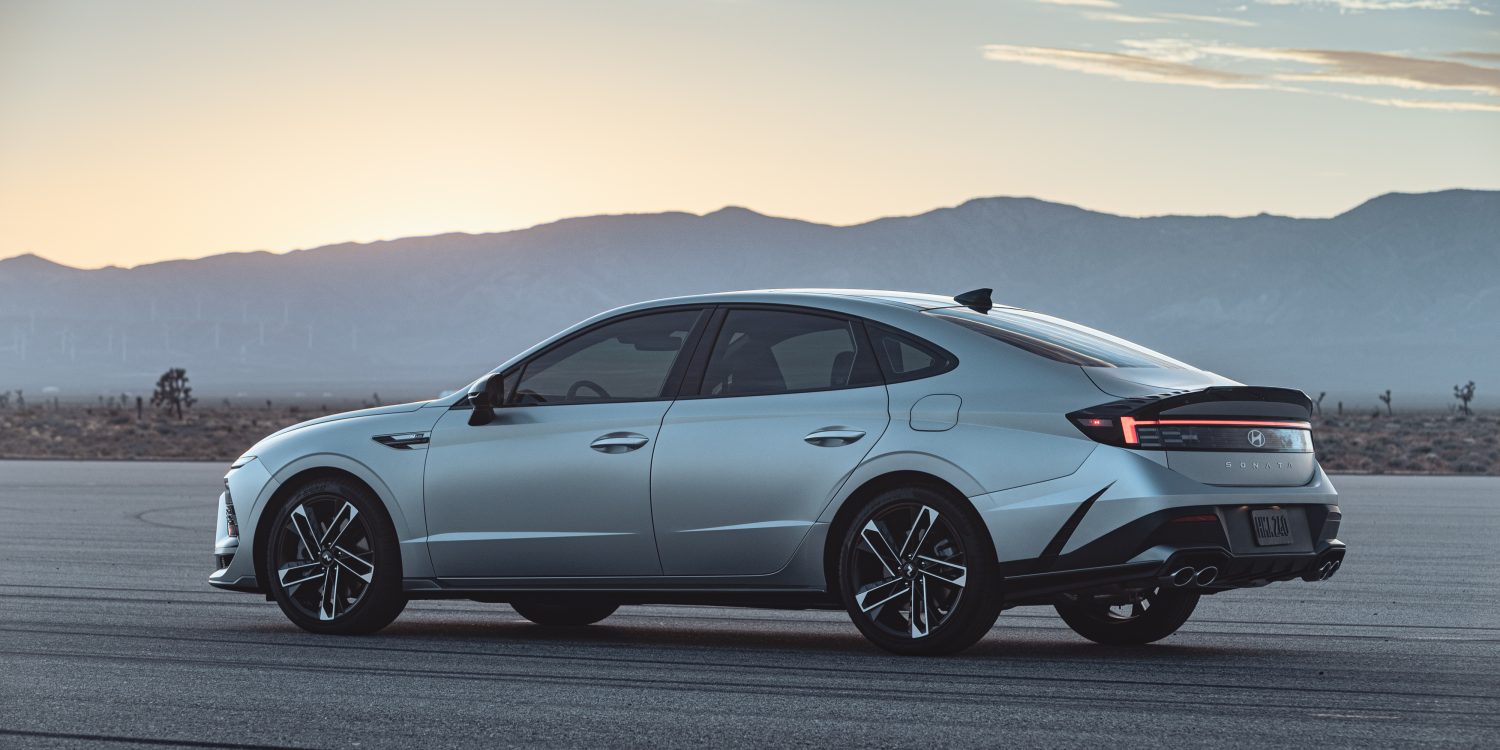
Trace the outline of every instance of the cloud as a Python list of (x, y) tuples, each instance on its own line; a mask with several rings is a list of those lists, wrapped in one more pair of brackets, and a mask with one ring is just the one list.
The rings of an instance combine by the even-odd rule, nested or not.
[(1110, 0), (1036, 0), (1036, 2), (1046, 4), (1068, 6), (1075, 6), (1101, 8), (1118, 8), (1119, 4)]
[(1182, 13), (1172, 13), (1164, 12), (1155, 14), (1159, 17), (1178, 21), (1197, 22), (1242, 27), (1254, 27), (1259, 25), (1255, 22), (1243, 19), (1206, 15), (1201, 15)]
[(1449, 111), (1484, 112), (1500, 112), (1500, 103), (1491, 103), (1474, 101), (1422, 100), (1391, 98), (1367, 97), (1345, 94), (1333, 94), (1338, 98), (1353, 101), (1401, 108)]
[(1500, 69), (1484, 67), (1446, 60), (1431, 60), (1388, 54), (1352, 51), (1314, 50), (1287, 50), (1287, 57), (1318, 66), (1317, 70), (1304, 73), (1280, 73), (1276, 75), (1279, 80), (1332, 82), (1365, 86), (1384, 86), (1410, 89), (1470, 91), (1500, 97)]
[(1500, 64), (1500, 53), (1468, 51), (1462, 51), (1448, 54), (1447, 57), (1458, 59), (1466, 59), (1489, 64)]
[(1089, 20), (1134, 24), (1149, 24), (1172, 23), (1168, 19), (1139, 16), (1122, 13), (1087, 11), (1082, 14)]
[(1043, 47), (992, 44), (984, 47), (984, 58), (995, 61), (1012, 62), (1111, 77), (1127, 81), (1187, 85), (1214, 88), (1265, 88), (1267, 84), (1257, 81), (1255, 77), (1139, 55)]
[[(1330, 96), (1377, 105), (1411, 109), (1480, 112), (1500, 111), (1500, 69), (1446, 59), (1426, 59), (1394, 54), (1363, 51), (1245, 47), (1178, 39), (1121, 40), (1122, 52), (994, 44), (982, 48), (985, 59), (1052, 68), (1134, 82), (1181, 85), (1221, 89), (1259, 89)], [(1340, 86), (1380, 87), (1431, 92), (1468, 92), (1485, 98), (1468, 100), (1375, 96), (1339, 90)], [(1500, 61), (1500, 55), (1480, 52), (1458, 52), (1448, 56)]]
[(1471, 0), (1257, 0), (1260, 4), (1279, 6), (1318, 6), (1334, 8), (1342, 12), (1418, 10), (1465, 10), (1478, 15), (1491, 15), (1490, 11), (1480, 7)]

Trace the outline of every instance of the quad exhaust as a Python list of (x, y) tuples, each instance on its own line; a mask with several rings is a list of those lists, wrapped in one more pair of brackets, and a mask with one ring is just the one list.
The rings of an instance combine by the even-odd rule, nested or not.
[(1218, 577), (1218, 568), (1214, 566), (1208, 566), (1199, 569), (1194, 577), (1194, 584), (1200, 586), (1207, 586), (1213, 583)]
[(1193, 582), (1197, 575), (1196, 569), (1189, 567), (1182, 567), (1171, 574), (1170, 578), (1173, 586), (1181, 588), (1186, 586)]
[(1327, 552), (1302, 574), (1302, 579), (1309, 582), (1326, 581), (1335, 575), (1341, 567), (1344, 556), (1344, 549), (1335, 549)]
[(1169, 576), (1170, 583), (1175, 587), (1180, 588), (1191, 586), (1204, 587), (1208, 586), (1218, 579), (1219, 569), (1212, 564), (1201, 568), (1195, 568), (1191, 566), (1183, 566), (1173, 571)]

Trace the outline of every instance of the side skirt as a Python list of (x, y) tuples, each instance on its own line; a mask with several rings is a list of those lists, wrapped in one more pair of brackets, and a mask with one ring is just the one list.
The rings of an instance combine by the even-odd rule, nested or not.
[(787, 609), (820, 609), (843, 610), (841, 602), (827, 592), (808, 588), (769, 588), (747, 584), (737, 585), (718, 585), (700, 582), (679, 583), (638, 581), (605, 581), (586, 579), (525, 580), (521, 579), (404, 579), (403, 586), (408, 599), (464, 599), (500, 603), (523, 599), (532, 601), (551, 599), (565, 600), (578, 598), (605, 599), (623, 604), (682, 604)]

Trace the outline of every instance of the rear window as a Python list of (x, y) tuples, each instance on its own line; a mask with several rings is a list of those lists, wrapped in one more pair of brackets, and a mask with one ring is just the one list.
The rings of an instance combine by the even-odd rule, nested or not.
[(1188, 365), (1159, 353), (1108, 334), (1054, 317), (1026, 310), (996, 308), (987, 313), (964, 309), (931, 310), (931, 314), (1000, 341), (1049, 359), (1070, 364), (1093, 367), (1135, 367), (1193, 369)]

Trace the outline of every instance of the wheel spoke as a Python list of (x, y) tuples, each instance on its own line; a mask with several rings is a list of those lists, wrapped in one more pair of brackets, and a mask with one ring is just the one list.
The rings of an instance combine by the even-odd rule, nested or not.
[(314, 562), (293, 562), (283, 565), (278, 571), (279, 582), (288, 595), (292, 595), (301, 584), (321, 579), (324, 575), (324, 570), (320, 563)]
[(893, 577), (865, 587), (855, 595), (855, 600), (862, 612), (869, 612), (883, 604), (907, 594), (910, 588), (910, 583), (900, 577)]
[(903, 561), (908, 561), (915, 558), (937, 520), (939, 516), (937, 511), (927, 506), (923, 506), (918, 512), (917, 516), (902, 546), (899, 557)]
[[(876, 512), (860, 527), (858, 541), (850, 550), (845, 583), (853, 593), (850, 610), (862, 627), (872, 626), (893, 637), (915, 640), (933, 637), (957, 613), (969, 579), (963, 538), (933, 506), (899, 500)], [(864, 554), (873, 554), (881, 566), (877, 568)]]
[(290, 516), (291, 526), (297, 535), (309, 557), (316, 557), (322, 550), (322, 546), (318, 543), (319, 536), (316, 522), (307, 506), (303, 504), (294, 509)]
[(329, 548), (337, 544), (345, 531), (351, 524), (358, 513), (352, 504), (346, 501), (337, 513), (319, 543), (321, 549)]
[(372, 564), (343, 548), (334, 546), (334, 559), (337, 564), (366, 583), (371, 583), (375, 569)]
[(319, 616), (321, 620), (333, 620), (338, 616), (341, 598), (338, 592), (340, 574), (338, 566), (329, 567), (324, 579)]
[(884, 568), (887, 576), (897, 576), (902, 568), (901, 558), (897, 556), (888, 538), (875, 521), (871, 519), (864, 527), (861, 532), (861, 536), (867, 548), (874, 553)]
[(927, 589), (927, 581), (925, 577), (912, 582), (911, 591), (910, 632), (912, 638), (921, 638), (929, 634), (930, 628)]
[(919, 571), (925, 576), (929, 576), (937, 580), (952, 586), (964, 587), (966, 583), (966, 566), (935, 558), (920, 555), (916, 558), (920, 561)]

